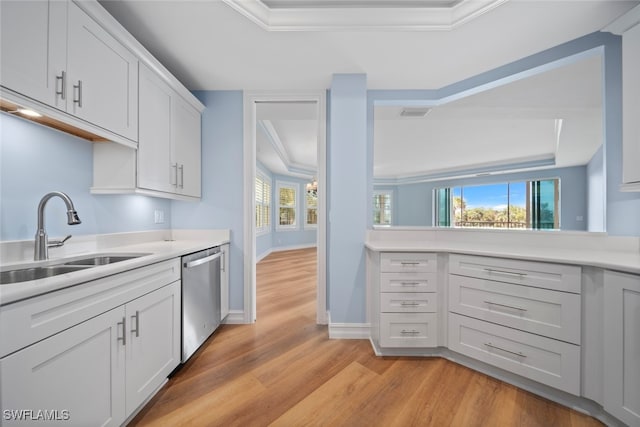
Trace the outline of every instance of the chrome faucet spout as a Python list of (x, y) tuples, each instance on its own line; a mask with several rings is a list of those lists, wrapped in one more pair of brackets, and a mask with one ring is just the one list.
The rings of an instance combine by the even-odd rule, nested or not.
[[(48, 259), (48, 252), (49, 244), (47, 234), (44, 225), (44, 212), (47, 202), (54, 197), (60, 197), (65, 203), (67, 210), (67, 221), (68, 225), (74, 225), (82, 223), (70, 198), (66, 193), (55, 191), (46, 194), (40, 201), (38, 206), (37, 229), (35, 237), (34, 260), (43, 260)], [(54, 246), (61, 246), (70, 236), (61, 242), (63, 243), (57, 242)]]

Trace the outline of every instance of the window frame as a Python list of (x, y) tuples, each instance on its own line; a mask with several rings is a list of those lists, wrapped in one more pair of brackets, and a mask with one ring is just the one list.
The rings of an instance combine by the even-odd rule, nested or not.
[[(266, 223), (263, 227), (258, 227), (257, 220), (255, 225), (256, 231), (256, 235), (262, 235), (269, 234), (272, 229), (272, 209), (273, 187), (272, 179), (266, 174), (259, 170), (256, 170), (256, 181), (261, 180), (262, 182), (262, 187), (263, 199), (260, 203), (257, 199), (259, 195), (256, 193), (255, 201), (256, 205), (256, 212), (259, 205), (260, 206), (266, 206), (268, 214)], [(265, 198), (265, 186), (267, 183), (269, 187), (269, 194)], [(254, 185), (258, 184), (256, 182)]]
[[(277, 222), (275, 222), (275, 227), (276, 231), (297, 231), (300, 227), (300, 205), (299, 201), (300, 187), (299, 183), (276, 180), (276, 191), (274, 198), (277, 216)], [(294, 212), (294, 223), (290, 225), (280, 225), (280, 210), (282, 207), (291, 208), (288, 206), (281, 206), (280, 201), (280, 190), (283, 188), (288, 188), (293, 189), (295, 194), (294, 201), (295, 205), (293, 206)]]
[(311, 208), (311, 209), (315, 209), (316, 213), (316, 222), (315, 224), (311, 224), (307, 222), (309, 206), (308, 203), (307, 192), (305, 188), (305, 191), (303, 195), (304, 203), (304, 220), (303, 229), (306, 230), (314, 230), (318, 228), (317, 220), (318, 216), (318, 198), (316, 194), (315, 200), (316, 198), (316, 203), (315, 208)]

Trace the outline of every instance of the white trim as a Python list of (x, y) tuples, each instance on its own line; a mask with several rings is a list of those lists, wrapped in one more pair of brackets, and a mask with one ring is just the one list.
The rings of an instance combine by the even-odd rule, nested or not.
[(256, 282), (255, 273), (256, 256), (255, 251), (255, 197), (256, 145), (256, 102), (265, 101), (309, 101), (316, 102), (318, 107), (318, 185), (320, 190), (318, 196), (318, 222), (317, 245), (318, 250), (317, 269), (317, 285), (316, 320), (318, 324), (327, 324), (326, 307), (326, 196), (326, 91), (286, 93), (282, 92), (258, 91), (244, 92), (243, 103), (244, 107), (243, 128), (244, 141), (243, 155), (244, 179), (245, 183), (243, 196), (244, 204), (244, 314), (245, 324), (255, 321), (256, 306), (255, 301)]
[(243, 311), (241, 310), (230, 310), (230, 311), (226, 318), (224, 319), (223, 324), (242, 324), (251, 323), (245, 321), (245, 315)]
[(451, 30), (481, 15), (506, 2), (508, 0), (464, 0), (454, 2), (452, 6), (422, 7), (389, 6), (385, 7), (306, 7), (270, 8), (261, 1), (233, 0), (222, 0), (228, 5), (263, 29), (269, 31), (344, 31), (367, 30), (389, 30), (418, 31)]
[(370, 339), (370, 324), (366, 323), (329, 323), (328, 329), (329, 331), (329, 339)]

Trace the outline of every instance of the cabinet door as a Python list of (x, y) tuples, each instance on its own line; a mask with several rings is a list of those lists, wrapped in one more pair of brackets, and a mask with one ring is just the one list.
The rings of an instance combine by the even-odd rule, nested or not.
[(177, 192), (188, 196), (201, 197), (201, 116), (199, 112), (180, 97), (177, 94), (174, 98), (173, 109), (173, 137), (172, 156), (173, 162), (177, 164), (178, 171), (177, 182)]
[(63, 90), (62, 72), (66, 69), (66, 42), (67, 2), (38, 0), (36, 1), (0, 1), (1, 24), (0, 29), (0, 77), (2, 86), (39, 101), (62, 110), (66, 109), (66, 96), (55, 94)]
[(0, 394), (0, 408), (14, 412), (13, 418), (20, 416), (20, 410), (33, 410), (31, 414), (22, 412), (22, 422), (14, 422), (6, 419), (7, 413), (2, 412), (5, 425), (31, 425), (39, 423), (30, 417), (38, 417), (38, 411), (50, 411), (39, 416), (49, 416), (64, 420), (64, 425), (87, 426), (120, 426), (125, 419), (124, 390), (125, 368), (125, 351), (121, 342), (123, 331), (124, 308), (120, 307), (107, 312), (15, 353), (0, 360), (1, 389)]
[(623, 147), (624, 154), (623, 159), (623, 183), (629, 183), (640, 182), (640, 169), (638, 165), (640, 158), (640, 54), (640, 23), (625, 32), (622, 37), (623, 53)]
[(604, 409), (629, 425), (640, 426), (640, 276), (608, 271), (605, 271), (604, 282)]
[(126, 304), (127, 324), (128, 328), (127, 345), (126, 409), (128, 414), (132, 412), (164, 382), (167, 377), (180, 362), (181, 351), (180, 296), (180, 281), (170, 284)]
[(69, 2), (68, 25), (67, 95), (69, 98), (67, 111), (80, 118), (134, 141), (138, 141), (138, 61), (131, 53), (74, 3)]
[(222, 246), (221, 250), (223, 253), (223, 258), (221, 264), (221, 270), (222, 268), (221, 277), (221, 322), (225, 319), (229, 313), (229, 268), (230, 248), (230, 244), (226, 244)]
[(176, 179), (177, 167), (173, 168), (171, 162), (171, 131), (172, 99), (174, 92), (155, 74), (146, 67), (140, 63), (139, 100), (139, 134), (138, 157), (138, 187), (153, 190), (168, 192), (174, 192)]

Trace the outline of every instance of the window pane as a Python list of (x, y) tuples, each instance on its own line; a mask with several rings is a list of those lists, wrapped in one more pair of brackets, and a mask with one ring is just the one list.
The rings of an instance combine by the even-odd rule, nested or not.
[(376, 225), (391, 225), (391, 193), (380, 193), (378, 194), (374, 194), (373, 201), (373, 216), (374, 214), (373, 223)]
[(295, 208), (284, 207), (280, 207), (279, 214), (279, 224), (282, 225), (295, 225)]
[(466, 206), (463, 210), (462, 219), (460, 225), (466, 227), (494, 227), (503, 228), (508, 226), (508, 184), (492, 184), (490, 185), (474, 186), (464, 187), (462, 192), (464, 196), (462, 203)]
[(280, 188), (279, 201), (280, 206), (293, 207), (295, 206), (295, 190), (292, 188), (288, 188), (284, 187)]
[(527, 228), (526, 199), (526, 182), (517, 182), (509, 183), (509, 228)]
[(317, 209), (315, 208), (308, 208), (307, 211), (306, 224), (313, 225), (317, 225)]

